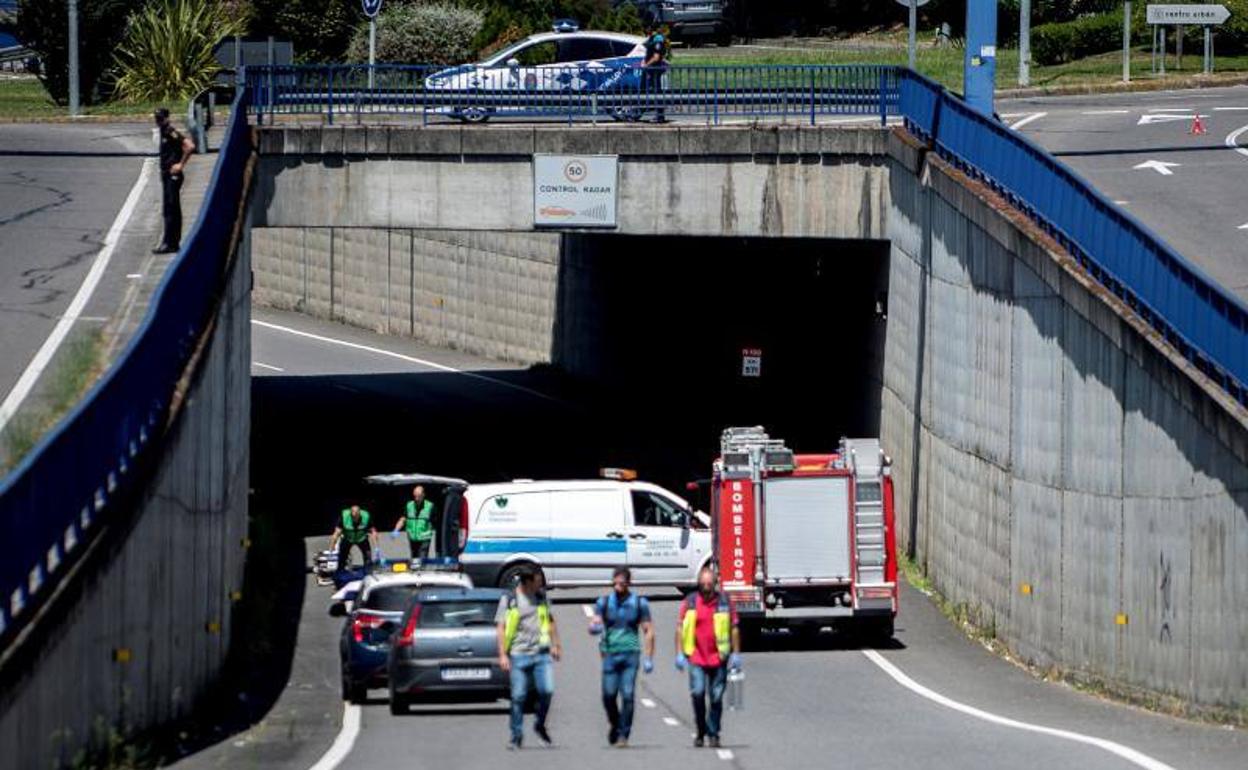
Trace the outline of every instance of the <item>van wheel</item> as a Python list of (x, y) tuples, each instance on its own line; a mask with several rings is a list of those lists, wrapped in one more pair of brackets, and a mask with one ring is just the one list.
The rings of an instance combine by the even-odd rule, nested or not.
[(519, 582), (520, 576), (523, 572), (535, 571), (544, 578), (540, 569), (531, 564), (526, 563), (514, 565), (505, 570), (501, 575), (498, 582), (498, 587), (510, 590), (515, 588)]

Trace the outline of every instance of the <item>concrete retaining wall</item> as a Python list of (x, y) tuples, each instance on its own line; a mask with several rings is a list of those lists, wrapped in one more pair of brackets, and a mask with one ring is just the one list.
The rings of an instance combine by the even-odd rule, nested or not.
[(563, 128), (558, 127), (420, 127), (272, 128), (260, 129), (261, 167), (253, 220), (258, 227), (322, 226), (384, 228), (438, 228), (458, 230), (531, 230), (533, 226), (533, 153), (619, 154), (618, 234), (782, 236), (845, 238), (882, 238), (887, 207), (887, 177), (883, 162), (886, 132), (880, 128), (749, 126), (653, 128), (635, 126)]
[(1213, 706), (1241, 707), (1248, 704), (1248, 617), (1243, 598), (1248, 587), (1248, 435), (1242, 413), (1230, 408), (1169, 350), (1158, 346), (1129, 310), (1085, 280), (1063, 254), (1045, 247), (1028, 225), (1012, 219), (937, 161), (921, 183), (914, 153), (898, 141), (892, 176), (890, 292), (882, 416), (884, 443), (894, 458), (902, 534), (945, 597), (969, 607), (980, 624), (995, 631), (1022, 659), (1130, 690), (1150, 690)]
[(550, 361), (560, 238), (556, 233), (461, 232), (396, 228), (294, 227), (253, 229), (255, 301), (261, 305), (297, 311), (390, 334), (410, 336), (438, 345), (525, 364)]
[(76, 753), (89, 745), (99, 749), (119, 733), (147, 728), (184, 717), (218, 677), (227, 652), (233, 592), (241, 589), (247, 527), (250, 421), (250, 313), (248, 247), (245, 239), (231, 274), (214, 333), (195, 374), (183, 409), (167, 438), (167, 448), (128, 531), (105, 533), (109, 552), (88, 558), (75, 582), (73, 606), (50, 627), (40, 629), (40, 649), (15, 684), (0, 695), (0, 768), (46, 768), (72, 764)]

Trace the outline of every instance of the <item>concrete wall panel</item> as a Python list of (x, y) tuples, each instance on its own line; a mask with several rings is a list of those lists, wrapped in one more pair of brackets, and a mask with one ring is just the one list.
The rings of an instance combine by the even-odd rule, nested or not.
[(1063, 515), (1061, 549), (1062, 558), (1061, 615), (1062, 638), (1061, 659), (1075, 671), (1104, 673), (1118, 670), (1117, 643), (1120, 632), (1115, 618), (1120, 609), (1120, 549), (1122, 533), (1122, 500), (1118, 497), (1067, 491), (1062, 496)]

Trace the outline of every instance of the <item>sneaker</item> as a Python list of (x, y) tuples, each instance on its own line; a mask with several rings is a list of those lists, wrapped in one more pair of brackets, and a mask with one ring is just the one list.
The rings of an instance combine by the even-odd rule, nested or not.
[(623, 749), (628, 748), (629, 742), (628, 738), (620, 737), (615, 744), (615, 748)]
[(518, 750), (522, 748), (522, 738), (511, 738), (507, 745), (507, 750), (512, 751)]
[(608, 733), (608, 743), (613, 746), (616, 745), (619, 739), (619, 734), (615, 728), (611, 728)]
[(545, 725), (540, 726), (535, 726), (534, 731), (535, 733), (543, 743), (550, 746), (553, 742)]
[(709, 747), (713, 749), (720, 749), (721, 743), (719, 736), (711, 736), (709, 739)]
[(705, 740), (703, 736), (696, 736), (693, 742), (694, 747), (698, 748), (702, 748), (705, 744)]
[(178, 248), (163, 244), (161, 244), (152, 250), (152, 253), (157, 255), (164, 254), (177, 253)]

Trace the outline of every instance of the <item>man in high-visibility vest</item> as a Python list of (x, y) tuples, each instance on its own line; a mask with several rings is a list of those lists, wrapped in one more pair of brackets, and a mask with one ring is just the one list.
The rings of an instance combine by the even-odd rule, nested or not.
[(546, 745), (552, 742), (546, 723), (554, 689), (553, 662), (561, 658), (561, 645), (556, 624), (549, 605), (541, 591), (537, 572), (523, 571), (513, 594), (505, 596), (500, 600), (495, 620), (497, 628), (498, 652), (501, 670), (510, 674), (511, 701), (509, 750), (521, 749), (523, 741), (523, 714), (531, 680), (536, 693), (535, 733)]
[(694, 745), (700, 747), (709, 744), (713, 748), (719, 748), (723, 698), (729, 670), (740, 670), (742, 666), (738, 620), (726, 596), (716, 590), (717, 576), (709, 566), (701, 570), (698, 577), (698, 590), (688, 595), (680, 604), (676, 635), (676, 668), (682, 671), (687, 668), (697, 730)]
[(351, 548), (358, 547), (365, 566), (372, 561), (372, 549), (376, 546), (377, 534), (371, 522), (371, 513), (357, 505), (341, 510), (340, 519), (331, 536), (330, 551), (337, 547), (338, 553), (338, 569), (342, 570), (348, 567)]
[(433, 536), (432, 518), (433, 503), (426, 499), (424, 487), (418, 485), (413, 488), (411, 500), (407, 502), (404, 514), (396, 523), (393, 532), (395, 537), (401, 530), (406, 529), (412, 560), (427, 558)]

